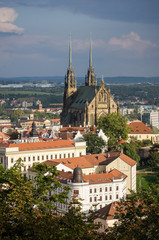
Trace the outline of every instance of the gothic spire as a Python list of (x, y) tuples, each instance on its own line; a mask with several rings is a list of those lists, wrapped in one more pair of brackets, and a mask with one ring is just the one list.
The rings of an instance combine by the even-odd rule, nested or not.
[(70, 33), (69, 46), (69, 67), (71, 70), (72, 66), (72, 55), (71, 42), (71, 35)]
[(91, 35), (90, 38), (90, 49), (89, 62), (89, 67), (92, 68), (92, 44)]

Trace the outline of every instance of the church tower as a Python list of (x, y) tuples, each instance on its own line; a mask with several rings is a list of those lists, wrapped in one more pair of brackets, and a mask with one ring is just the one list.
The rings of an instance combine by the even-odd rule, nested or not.
[(72, 102), (72, 98), (74, 93), (75, 92), (77, 91), (76, 84), (76, 77), (74, 73), (74, 71), (72, 67), (72, 56), (71, 41), (71, 37), (70, 35), (69, 44), (69, 65), (67, 71), (67, 75), (65, 75), (65, 84), (64, 91), (63, 104), (63, 108), (62, 115), (64, 118), (67, 113), (68, 108), (71, 102)]
[(85, 86), (97, 86), (97, 78), (94, 72), (94, 70), (92, 64), (92, 40), (90, 40), (90, 45), (89, 60), (89, 68), (86, 76), (85, 77)]

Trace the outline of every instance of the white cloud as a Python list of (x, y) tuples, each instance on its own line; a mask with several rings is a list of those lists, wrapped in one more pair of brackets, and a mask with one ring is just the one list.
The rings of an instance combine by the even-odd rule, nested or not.
[(140, 53), (149, 48), (153, 48), (158, 47), (157, 44), (154, 43), (148, 40), (142, 40), (140, 36), (137, 33), (133, 32), (129, 33), (131, 34), (125, 35), (124, 35), (120, 38), (111, 38), (109, 41), (109, 45), (113, 47), (116, 47), (121, 49), (132, 50), (139, 51)]
[(3, 7), (5, 8), (0, 8), (0, 32), (3, 33), (12, 33), (19, 34), (23, 33), (23, 31), (24, 29), (13, 24), (13, 23), (17, 17), (18, 15), (16, 11), (12, 8), (7, 8)]

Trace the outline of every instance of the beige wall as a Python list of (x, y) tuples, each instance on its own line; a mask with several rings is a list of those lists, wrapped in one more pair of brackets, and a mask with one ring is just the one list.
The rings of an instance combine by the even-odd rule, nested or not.
[(106, 170), (109, 171), (115, 168), (116, 169), (120, 171), (126, 175), (127, 175), (128, 179), (127, 177), (127, 194), (131, 193), (130, 192), (129, 189), (136, 191), (136, 165), (135, 165), (132, 167), (128, 164), (118, 157), (117, 159), (113, 161), (109, 164), (106, 166)]

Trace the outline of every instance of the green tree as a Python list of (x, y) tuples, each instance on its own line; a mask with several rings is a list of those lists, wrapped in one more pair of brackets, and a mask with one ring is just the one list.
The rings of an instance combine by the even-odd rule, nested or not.
[(48, 166), (45, 164), (36, 165), (34, 168), (36, 172), (35, 182), (32, 181), (21, 175), (21, 169), (22, 165), (20, 158), (15, 165), (8, 170), (5, 170), (1, 164), (0, 167), (0, 239), (7, 240), (47, 240), (60, 240), (77, 239), (81, 240), (86, 239), (102, 239), (96, 230), (99, 227), (93, 224), (94, 217), (90, 216), (81, 213), (76, 201), (76, 208), (74, 200), (70, 205), (68, 213), (63, 216), (58, 216), (56, 208), (57, 202), (62, 203), (66, 203), (69, 189), (68, 187), (63, 187), (63, 192), (59, 193), (49, 194), (48, 193), (62, 187), (60, 182), (55, 179), (59, 174), (55, 166)]
[(142, 239), (151, 240), (159, 240), (159, 227), (158, 229), (159, 223), (159, 183), (151, 185), (148, 190), (143, 189), (137, 193), (133, 193), (127, 197), (127, 201), (121, 201), (116, 208), (116, 217), (118, 221), (113, 228), (108, 229), (107, 234), (107, 240), (111, 239), (112, 240), (144, 240)]
[(125, 118), (120, 114), (116, 113), (111, 113), (113, 114), (108, 114), (104, 117), (105, 116), (101, 116), (98, 121), (98, 128), (103, 130), (103, 131), (109, 139), (109, 146), (111, 147), (117, 143), (118, 141), (122, 139), (125, 140), (128, 138), (128, 133), (130, 129), (129, 128), (127, 125), (127, 119)]
[(159, 155), (158, 151), (151, 151), (147, 161), (147, 165), (152, 168), (152, 167), (156, 167), (159, 163)]
[(89, 133), (85, 135), (84, 134), (84, 139), (86, 142), (87, 147), (86, 149), (87, 153), (96, 154), (97, 154), (101, 153), (103, 148), (104, 148), (105, 144), (104, 140), (96, 134)]
[(121, 146), (123, 149), (124, 154), (125, 154), (134, 160), (135, 160), (138, 164), (140, 160), (140, 157), (137, 153), (136, 149), (132, 144), (128, 143), (122, 143), (122, 146)]
[(12, 111), (12, 112), (10, 117), (12, 122), (15, 122), (16, 121), (21, 117), (25, 115), (24, 111), (20, 109), (19, 109)]

